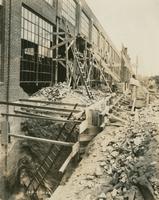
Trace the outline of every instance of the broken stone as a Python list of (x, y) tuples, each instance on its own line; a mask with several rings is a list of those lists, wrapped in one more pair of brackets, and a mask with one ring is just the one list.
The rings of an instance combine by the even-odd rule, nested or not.
[(95, 177), (91, 175), (87, 175), (86, 178), (86, 180), (93, 180), (94, 178)]
[(138, 146), (142, 143), (142, 139), (138, 137), (134, 139), (134, 144)]
[(115, 188), (111, 193), (111, 194), (113, 198), (117, 196), (117, 192), (118, 192)]
[(100, 167), (98, 167), (100, 166), (96, 167), (95, 174), (96, 177), (102, 176), (103, 174), (103, 173)]
[(106, 200), (107, 198), (105, 194), (106, 193), (101, 193), (97, 199), (98, 200)]
[(111, 193), (112, 192), (108, 192), (106, 195), (106, 199), (111, 200), (113, 200)]
[(111, 154), (115, 159), (119, 154), (120, 153), (116, 151), (112, 151)]
[(107, 164), (105, 162), (101, 162), (100, 165), (102, 167), (103, 167)]

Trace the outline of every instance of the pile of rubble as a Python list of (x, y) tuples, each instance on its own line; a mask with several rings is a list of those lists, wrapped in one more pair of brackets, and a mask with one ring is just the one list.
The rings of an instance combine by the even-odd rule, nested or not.
[(75, 172), (65, 185), (61, 185), (54, 194), (51, 199), (60, 200), (62, 197), (60, 193), (63, 195), (64, 199), (71, 200), (75, 199), (80, 200), (84, 199), (91, 200), (155, 200), (159, 199), (159, 168), (158, 164), (159, 160), (159, 133), (158, 131), (159, 125), (158, 121), (159, 117), (158, 111), (159, 107), (155, 105), (137, 112), (139, 116), (131, 117), (129, 123), (124, 127), (117, 128), (113, 127), (107, 127), (101, 134), (100, 133), (90, 145), (84, 158)]
[[(84, 86), (79, 86), (78, 89), (72, 89), (68, 84), (64, 82), (65, 83), (59, 83), (55, 85), (52, 87), (47, 87), (42, 89), (34, 94), (33, 94), (31, 98), (37, 98), (43, 100), (53, 101), (54, 102), (59, 101), (67, 103), (74, 103), (72, 102), (88, 104), (88, 106), (91, 102), (87, 94), (86, 89)], [(92, 89), (92, 91), (94, 95), (95, 100), (93, 101), (97, 101), (99, 100), (107, 95), (111, 95), (110, 94), (109, 92), (105, 93), (99, 90)]]

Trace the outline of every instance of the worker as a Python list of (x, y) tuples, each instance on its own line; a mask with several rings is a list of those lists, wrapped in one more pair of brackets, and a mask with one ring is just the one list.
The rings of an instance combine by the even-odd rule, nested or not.
[(139, 81), (137, 80), (135, 75), (133, 74), (131, 78), (130, 77), (129, 87), (131, 94), (131, 106), (133, 103), (135, 99), (136, 101), (137, 95), (137, 90), (140, 85)]
[(117, 86), (115, 82), (112, 82), (112, 84), (111, 88), (112, 92), (115, 92), (113, 93), (117, 92)]
[(150, 78), (149, 80), (148, 87), (149, 92), (154, 93), (156, 92), (156, 88), (157, 89), (155, 80)]

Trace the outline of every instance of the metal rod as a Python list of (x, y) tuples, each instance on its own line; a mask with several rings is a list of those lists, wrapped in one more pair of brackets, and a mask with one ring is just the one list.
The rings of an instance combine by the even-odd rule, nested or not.
[[(27, 99), (19, 99), (19, 101), (28, 102), (42, 103), (50, 104), (57, 105), (63, 105), (70, 106), (74, 106), (74, 104), (73, 103), (69, 103), (57, 102), (45, 101), (41, 100)], [(86, 107), (86, 105), (82, 104), (78, 104), (78, 107)]]
[(20, 114), (22, 115), (14, 114), (1, 113), (2, 116), (7, 116), (12, 117), (23, 118), (38, 119), (48, 120), (58, 122), (67, 123), (67, 122), (79, 124), (82, 122), (78, 120), (68, 120), (66, 119), (67, 120), (63, 119), (58, 119), (49, 117), (34, 115), (36, 116), (29, 116), (29, 112), (28, 114), (27, 112), (28, 115), (24, 115)]
[(66, 109), (57, 108), (53, 107), (39, 106), (26, 104), (18, 103), (8, 102), (4, 101), (0, 101), (0, 104), (14, 106), (21, 107), (34, 108), (38, 108), (46, 110), (53, 110), (60, 111), (69, 112), (73, 112), (77, 113), (81, 111), (78, 110)]
[(52, 140), (41, 138), (36, 137), (26, 136), (14, 134), (9, 134), (9, 136), (21, 139), (25, 139), (35, 141), (49, 143), (58, 145), (62, 146), (71, 147), (75, 144), (74, 143), (64, 142), (62, 141)]

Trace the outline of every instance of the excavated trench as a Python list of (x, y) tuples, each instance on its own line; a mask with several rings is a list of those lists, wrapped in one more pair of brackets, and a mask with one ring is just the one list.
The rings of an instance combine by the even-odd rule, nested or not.
[[(16, 141), (18, 151), (15, 163), (11, 170), (8, 177), (7, 186), (9, 200), (24, 200), (30, 199), (30, 192), (32, 193), (35, 189), (35, 184), (33, 184), (28, 188), (36, 173), (45, 159), (47, 154), (49, 153), (50, 149), (55, 148), (54, 145), (41, 142), (25, 140)], [(52, 122), (51, 120), (37, 119), (27, 119), (22, 120), (20, 134), (27, 136), (45, 138), (52, 140), (58, 140), (58, 136), (62, 131), (63, 137), (66, 137), (65, 141), (72, 143), (77, 142), (79, 131), (79, 127), (71, 122), (66, 123), (56, 122)], [(72, 150), (72, 147), (62, 147), (61, 145), (59, 153), (54, 162), (50, 167), (49, 172), (45, 176), (38, 187), (38, 190), (34, 193), (38, 193), (31, 199), (45, 199), (49, 197), (56, 189), (60, 183), (63, 176), (63, 174), (59, 173), (59, 169), (68, 157)], [(86, 104), (90, 103), (89, 98), (84, 94), (83, 96), (83, 89), (75, 92), (70, 91), (70, 88), (64, 84), (60, 84), (52, 88), (45, 88), (40, 91), (34, 95), (31, 99), (36, 99), (55, 102), (73, 103), (82, 104)], [(77, 161), (72, 163), (68, 171), (67, 176), (69, 177), (75, 168)], [(71, 113), (67, 113), (62, 112), (61, 116), (55, 115), (59, 117), (63, 116), (67, 117)], [(29, 112), (37, 114), (37, 110), (32, 109)], [(83, 107), (78, 109), (82, 111)], [(20, 121), (15, 122), (20, 124)], [(73, 109), (74, 105), (70, 107)], [(25, 113), (27, 110), (25, 108)], [(72, 120), (74, 117), (72, 115)], [(47, 111), (50, 115), (49, 111)], [(59, 107), (59, 105), (56, 106)]]
[[(24, 140), (20, 140), (18, 147), (19, 154), (18, 155), (18, 160), (17, 164), (13, 167), (11, 175), (8, 178), (8, 182), (7, 187), (9, 196), (10, 196), (9, 200), (20, 199), (18, 200), (26, 199), (30, 199), (28, 194), (26, 195), (27, 188), (36, 173), (37, 169), (40, 167), (50, 150), (58, 146), (52, 144), (34, 141)], [(63, 136), (67, 136), (65, 141), (73, 143), (77, 142), (77, 137), (79, 133), (79, 128), (75, 124), (70, 122), (66, 124), (54, 122), (47, 120), (32, 120), (28, 119), (21, 123), (21, 133), (27, 136), (45, 138), (52, 140), (56, 140), (62, 132)], [(70, 147), (61, 146), (57, 155), (56, 159), (52, 165), (50, 165), (49, 172), (45, 176), (44, 181), (42, 181), (38, 189), (38, 196), (34, 199), (45, 199), (51, 195), (55, 190), (58, 186), (63, 176), (59, 171), (60, 168), (71, 152), (72, 148)], [(33, 191), (35, 185), (33, 183), (33, 186), (28, 189)], [(73, 161), (72, 165), (76, 164)]]

